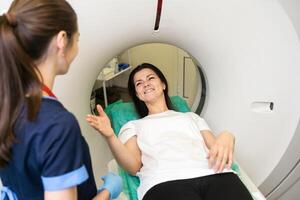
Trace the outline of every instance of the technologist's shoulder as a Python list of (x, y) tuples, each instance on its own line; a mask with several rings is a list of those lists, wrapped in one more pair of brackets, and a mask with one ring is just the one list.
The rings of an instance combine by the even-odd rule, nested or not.
[(79, 126), (78, 120), (76, 118), (73, 113), (70, 112), (66, 110), (65, 111), (58, 113), (53, 119), (53, 123), (57, 123), (65, 127), (70, 126)]

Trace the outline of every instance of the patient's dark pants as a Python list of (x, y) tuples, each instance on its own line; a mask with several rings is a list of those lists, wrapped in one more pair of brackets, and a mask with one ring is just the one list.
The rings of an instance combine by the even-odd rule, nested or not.
[(248, 190), (241, 181), (238, 176), (233, 173), (223, 173), (196, 178), (180, 180), (170, 181), (158, 184), (151, 188), (144, 196), (143, 200), (253, 200)]

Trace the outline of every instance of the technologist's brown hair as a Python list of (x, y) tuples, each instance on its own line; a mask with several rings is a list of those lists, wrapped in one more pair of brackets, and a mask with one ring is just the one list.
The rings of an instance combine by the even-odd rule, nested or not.
[(39, 110), (41, 99), (41, 90), (42, 82), (39, 78), (39, 72), (34, 63), (44, 56), (53, 37), (61, 31), (66, 31), (67, 35), (70, 40), (74, 34), (78, 29), (77, 24), (77, 17), (75, 12), (66, 0), (14, 0), (11, 5), (7, 13), (0, 16), (0, 168), (5, 167), (9, 162), (11, 158), (11, 153), (12, 146), (15, 142), (14, 127), (21, 109), (26, 106), (28, 120), (33, 121), (36, 117)]

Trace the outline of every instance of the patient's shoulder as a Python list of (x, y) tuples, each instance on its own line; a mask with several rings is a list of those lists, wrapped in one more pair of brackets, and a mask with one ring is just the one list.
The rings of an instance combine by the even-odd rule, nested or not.
[(123, 125), (120, 130), (118, 136), (122, 143), (126, 143), (130, 138), (136, 135), (137, 135), (137, 130), (135, 122), (136, 121), (138, 120), (133, 120), (131, 121), (130, 121)]
[(122, 126), (120, 130), (120, 133), (125, 130), (128, 129), (135, 129), (139, 120), (140, 119), (136, 120), (133, 120), (129, 121)]
[(195, 119), (203, 119), (201, 116), (196, 113), (192, 112), (185, 112), (187, 113), (183, 113), (190, 116)]

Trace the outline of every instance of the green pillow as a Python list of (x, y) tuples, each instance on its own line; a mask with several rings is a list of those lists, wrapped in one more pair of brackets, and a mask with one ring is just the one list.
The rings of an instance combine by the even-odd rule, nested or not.
[[(111, 121), (112, 127), (117, 137), (122, 126), (126, 124), (129, 121), (139, 119), (139, 116), (132, 102), (122, 102), (121, 100), (109, 105), (105, 108), (105, 111)], [(123, 191), (129, 200), (137, 200), (138, 198), (137, 193), (137, 189), (140, 183), (139, 179), (137, 176), (133, 176), (129, 174), (124, 170), (120, 167), (119, 168), (119, 174), (122, 178), (123, 182)], [(174, 110), (182, 112), (189, 112), (190, 110), (187, 103), (186, 102), (182, 97), (178, 96), (174, 96), (170, 97)]]
[[(117, 136), (118, 136), (120, 130), (123, 125), (132, 120), (140, 119), (139, 118), (139, 116), (132, 102), (124, 102), (121, 100), (118, 101), (113, 103), (107, 106), (105, 109), (106, 114), (107, 114), (111, 121), (112, 127)], [(170, 97), (174, 110), (182, 112), (189, 112), (190, 110), (187, 103), (186, 102), (182, 97), (178, 96), (174, 96)]]

